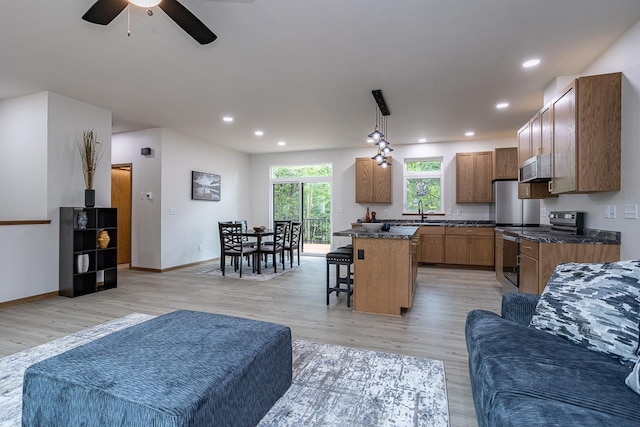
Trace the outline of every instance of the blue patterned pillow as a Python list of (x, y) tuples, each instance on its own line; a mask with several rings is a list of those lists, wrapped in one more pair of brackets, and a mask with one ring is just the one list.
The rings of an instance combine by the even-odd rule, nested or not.
[(557, 266), (544, 291), (536, 307), (530, 326), (562, 337), (592, 350), (617, 356), (624, 362), (635, 362), (638, 357), (636, 351), (638, 344), (638, 319), (640, 319), (640, 260), (605, 263), (585, 264), (573, 263), (561, 264)]

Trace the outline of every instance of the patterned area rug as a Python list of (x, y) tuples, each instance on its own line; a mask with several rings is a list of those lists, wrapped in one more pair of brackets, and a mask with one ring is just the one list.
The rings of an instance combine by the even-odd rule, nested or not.
[[(261, 274), (254, 273), (251, 267), (244, 265), (243, 270), (242, 277), (239, 276), (239, 272), (234, 272), (233, 266), (226, 266), (225, 276), (222, 276), (222, 272), (218, 266), (212, 269), (207, 270), (197, 273), (204, 275), (223, 278), (259, 281), (266, 281), (279, 276), (300, 267), (294, 261), (293, 268), (290, 268), (288, 262), (285, 270), (281, 269), (281, 265), (278, 265), (278, 271), (274, 274), (273, 266), (267, 267), (263, 267), (261, 270)], [(300, 265), (304, 265), (303, 261)]]
[[(449, 426), (448, 406), (443, 362), (353, 348), (293, 340), (293, 382), (291, 387), (262, 420), (259, 426)], [(22, 380), (25, 369), (32, 364), (113, 332), (152, 318), (153, 316), (135, 313), (73, 334), (15, 354), (0, 360), (0, 427), (21, 426)]]

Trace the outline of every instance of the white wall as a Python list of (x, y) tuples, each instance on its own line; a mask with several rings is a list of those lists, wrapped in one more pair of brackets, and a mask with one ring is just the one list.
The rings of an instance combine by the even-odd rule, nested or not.
[[(640, 56), (637, 51), (640, 44), (640, 22), (638, 22), (580, 75), (590, 75), (617, 72), (623, 72), (622, 91), (622, 168), (621, 191), (575, 195), (562, 195), (557, 199), (547, 199), (541, 205), (548, 210), (577, 210), (586, 212), (585, 219), (586, 227), (600, 229), (618, 231), (622, 232), (621, 259), (640, 259), (640, 220), (624, 219), (624, 204), (640, 204), (640, 181), (638, 177), (640, 154)], [(604, 219), (604, 209), (605, 205), (616, 205), (617, 219)]]
[[(111, 164), (117, 164), (132, 163), (132, 190), (131, 259), (130, 266), (135, 267), (161, 269), (161, 204), (162, 146), (162, 128), (144, 130), (115, 134), (113, 136)], [(141, 156), (141, 150), (144, 146), (152, 149), (152, 154), (148, 156)], [(150, 191), (154, 196), (151, 200), (140, 197), (140, 193), (145, 194)]]
[(46, 184), (47, 166), (47, 92), (42, 92), (34, 94), (0, 101), (0, 183), (0, 220), (41, 220), (47, 218), (47, 188)]
[[(373, 146), (364, 143), (362, 148), (354, 149), (328, 150), (275, 154), (255, 155), (251, 157), (252, 184), (251, 213), (250, 224), (268, 224), (270, 219), (269, 202), (271, 191), (269, 179), (270, 167), (276, 165), (292, 165), (329, 163), (333, 164), (332, 199), (332, 230), (336, 231), (349, 228), (351, 223), (364, 216), (367, 206), (376, 211), (379, 219), (402, 218), (403, 208), (403, 158), (435, 157), (443, 157), (444, 166), (443, 197), (444, 209), (452, 209), (452, 215), (446, 215), (446, 219), (461, 220), (465, 219), (482, 220), (489, 220), (489, 204), (455, 204), (455, 153), (462, 152), (489, 151), (499, 147), (516, 147), (515, 132), (513, 138), (478, 141), (468, 141), (406, 145), (394, 145), (392, 172), (393, 204), (355, 204), (355, 157), (372, 157), (375, 153)], [(345, 243), (338, 238), (332, 245), (336, 246)], [(457, 209), (462, 211), (457, 216)]]
[[(254, 190), (250, 184), (251, 169), (248, 155), (207, 142), (182, 135), (168, 129), (163, 129), (162, 136), (163, 147), (162, 168), (162, 269), (219, 257), (220, 253), (220, 246), (218, 234), (218, 221), (238, 220), (247, 219), (250, 215), (251, 200), (258, 190)], [(191, 200), (191, 171), (214, 173), (221, 176), (221, 200), (216, 202), (196, 200)], [(170, 215), (170, 209), (175, 209), (175, 215)]]
[[(32, 99), (31, 109), (36, 113), (27, 115), (32, 126), (46, 129), (46, 141), (36, 144), (46, 155), (46, 165), (38, 181), (32, 183), (33, 191), (24, 193), (22, 197), (37, 197), (47, 208), (34, 219), (51, 219), (51, 225), (0, 226), (0, 302), (58, 291), (59, 206), (82, 206), (84, 202), (84, 182), (82, 177), (80, 156), (76, 145), (81, 139), (83, 129), (94, 129), (104, 144), (104, 158), (97, 170), (95, 184), (97, 205), (109, 206), (111, 185), (109, 164), (111, 137), (111, 112), (107, 110), (50, 92), (45, 92)], [(40, 159), (34, 160), (21, 158), (20, 168), (23, 172), (43, 167)], [(12, 187), (18, 178), (14, 177), (8, 183)], [(11, 219), (29, 219), (21, 217)]]
[[(251, 173), (248, 155), (180, 134), (165, 128), (122, 133), (113, 135), (113, 152), (112, 163), (133, 163), (132, 188), (132, 266), (156, 269), (165, 269), (219, 257), (220, 251), (217, 225), (218, 221), (248, 219), (250, 215), (251, 186), (249, 178)], [(194, 170), (221, 175), (221, 202), (191, 200), (191, 174)], [(141, 147), (151, 147), (152, 156), (140, 156)], [(140, 197), (140, 193), (152, 192), (152, 200)], [(175, 216), (169, 213), (175, 209)]]

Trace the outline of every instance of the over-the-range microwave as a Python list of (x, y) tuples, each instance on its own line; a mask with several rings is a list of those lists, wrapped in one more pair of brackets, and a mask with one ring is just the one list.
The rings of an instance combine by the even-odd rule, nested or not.
[(539, 154), (525, 161), (520, 168), (519, 173), (519, 182), (538, 182), (549, 181), (552, 177), (552, 169), (551, 154)]

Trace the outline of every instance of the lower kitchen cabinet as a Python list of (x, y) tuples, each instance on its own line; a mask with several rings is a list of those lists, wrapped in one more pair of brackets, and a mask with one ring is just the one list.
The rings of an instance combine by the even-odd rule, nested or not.
[(496, 276), (496, 280), (500, 283), (503, 283), (504, 278), (503, 269), (503, 233), (496, 231), (494, 238), (495, 242), (494, 259), (494, 263)]
[(550, 243), (540, 243), (521, 237), (519, 247), (519, 291), (524, 293), (541, 294), (558, 264), (569, 262), (582, 262), (586, 263), (619, 261), (620, 257), (620, 245), (588, 244)]
[(539, 243), (524, 238), (520, 238), (519, 249), (519, 286), (520, 292), (536, 294), (538, 293), (538, 275)]
[(486, 266), (494, 266), (494, 229), (487, 227), (447, 227), (445, 233), (445, 264), (471, 265)]
[(419, 230), (420, 247), (418, 255), (418, 262), (423, 263), (444, 263), (444, 245), (445, 227), (441, 226), (421, 226)]

